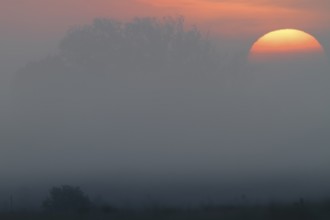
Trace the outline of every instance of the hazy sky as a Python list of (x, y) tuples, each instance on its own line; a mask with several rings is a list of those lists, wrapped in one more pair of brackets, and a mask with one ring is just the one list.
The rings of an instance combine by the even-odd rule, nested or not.
[[(128, 147), (115, 150), (107, 155), (107, 148), (100, 143), (98, 151), (90, 147), (96, 144), (82, 141), (83, 155), (90, 157), (95, 156), (90, 162), (91, 166), (83, 172), (93, 172), (101, 166), (104, 170), (117, 168), (111, 164), (122, 164), (125, 159), (130, 162), (123, 165), (123, 169), (132, 167), (138, 171), (156, 169), (145, 162), (158, 164), (165, 174), (170, 169), (180, 174), (179, 166), (183, 174), (188, 169), (193, 176), (197, 170), (189, 165), (199, 166), (199, 173), (203, 174), (219, 172), (219, 167), (235, 176), (235, 168), (245, 171), (250, 169), (271, 176), (272, 174), (264, 164), (268, 164), (270, 170), (283, 170), (307, 172), (312, 176), (319, 169), (322, 175), (328, 175), (328, 132), (322, 128), (328, 126), (327, 119), (329, 106), (327, 100), (328, 85), (326, 79), (320, 87), (321, 78), (329, 79), (323, 68), (318, 79), (317, 73), (310, 78), (316, 81), (297, 81), (293, 76), (271, 75), (270, 80), (258, 76), (257, 79), (267, 83), (253, 89), (240, 97), (233, 90), (219, 102), (220, 90), (216, 80), (205, 85), (205, 94), (199, 94), (199, 80), (191, 100), (186, 98), (186, 93), (178, 88), (181, 98), (164, 89), (165, 101), (169, 101), (169, 110), (163, 109), (154, 103), (156, 110), (150, 109), (148, 97), (153, 101), (151, 83), (146, 83), (142, 78), (133, 83), (143, 92), (131, 95), (129, 91), (121, 91), (117, 101), (125, 100), (125, 94), (134, 101), (128, 103), (129, 108), (117, 109), (119, 117), (114, 117), (122, 127), (114, 127), (114, 139), (108, 143), (117, 142)], [(239, 0), (0, 0), (0, 102), (14, 72), (30, 61), (42, 59), (48, 54), (56, 53), (57, 45), (69, 28), (75, 25), (90, 24), (94, 18), (102, 17), (126, 20), (136, 17), (155, 16), (184, 16), (189, 25), (195, 24), (203, 30), (208, 32), (229, 50), (245, 52), (259, 36), (273, 30), (283, 28), (294, 28), (303, 30), (315, 36), (329, 53), (330, 45), (330, 0), (253, 0), (249, 1)], [(36, 149), (48, 157), (38, 159), (61, 175), (61, 171), (66, 169), (67, 164), (72, 164), (72, 156), (77, 153), (76, 148), (57, 148), (59, 144), (55, 140), (48, 141), (47, 136), (41, 137), (51, 143), (46, 151), (44, 145), (37, 147), (32, 144), (28, 145), (22, 140), (16, 140), (15, 131), (9, 136), (29, 151), (7, 150), (9, 155), (19, 155), (16, 160), (21, 168), (20, 157), (35, 160)], [(81, 164), (89, 165), (83, 158), (75, 158), (74, 169), (67, 171), (68, 177), (79, 169)], [(143, 136), (146, 146), (160, 145), (158, 149), (134, 148)], [(108, 131), (98, 124), (94, 126), (102, 131), (94, 133), (95, 139)], [(31, 169), (44, 169), (38, 163), (29, 163)], [(157, 114), (170, 116), (170, 121), (160, 118)], [(314, 150), (314, 140), (319, 140), (318, 151)], [(288, 84), (286, 90), (281, 88), (282, 80)], [(140, 105), (135, 103), (135, 95), (142, 100)], [(228, 143), (239, 145), (235, 152)], [(129, 132), (136, 133), (130, 139), (125, 136)], [(268, 99), (264, 89), (270, 93), (273, 100)], [(182, 144), (182, 148), (176, 149), (174, 144)], [(307, 96), (312, 97), (308, 103), (304, 102)], [(182, 164), (183, 158), (187, 159), (187, 165)], [(245, 148), (245, 142), (250, 142), (249, 148)], [(130, 120), (136, 120), (132, 128)], [(304, 163), (310, 159), (314, 164)], [(236, 101), (230, 96), (235, 93)], [(158, 131), (154, 126), (161, 124)], [(3, 125), (2, 130), (10, 133)], [(295, 142), (292, 146), (286, 140)], [(237, 138), (236, 134), (241, 134), (241, 139)], [(144, 164), (140, 168), (134, 164)], [(220, 75), (215, 78), (221, 82)], [(56, 160), (63, 154), (61, 161)], [(112, 139), (104, 134), (105, 139)], [(181, 103), (183, 99), (189, 104)], [(184, 78), (181, 84), (187, 83)], [(109, 156), (113, 159), (109, 164)], [(58, 163), (59, 167), (51, 167)], [(310, 133), (312, 138), (305, 136)], [(303, 152), (296, 156), (297, 151)], [(240, 158), (246, 162), (240, 163)], [(267, 132), (273, 135), (268, 137)], [(171, 158), (174, 162), (168, 163)], [(180, 112), (180, 106), (184, 111)]]
[(15, 64), (21, 64), (27, 61), (42, 56), (56, 46), (57, 41), (62, 37), (67, 29), (73, 25), (89, 23), (96, 17), (107, 17), (126, 20), (136, 16), (153, 16), (182, 15), (186, 17), (187, 23), (194, 24), (215, 35), (219, 35), (232, 38), (235, 45), (239, 42), (251, 42), (259, 36), (271, 30), (281, 28), (296, 28), (304, 30), (316, 35), (319, 40), (328, 47), (326, 40), (330, 34), (330, 27), (328, 23), (330, 16), (328, 12), (330, 5), (329, 1), (323, 0), (308, 1), (296, 0), (280, 0), (276, 1), (266, 0), (243, 1), (239, 0), (124, 0), (96, 0), (92, 1), (82, 0), (2, 0), (0, 10), (0, 51), (1, 65), (4, 70), (16, 70)]
[(193, 21), (207, 25), (211, 25), (213, 30), (224, 28), (224, 32), (235, 34), (245, 32), (261, 31), (264, 29), (278, 28), (292, 26), (299, 28), (305, 28), (316, 31), (326, 27), (330, 16), (327, 11), (330, 5), (327, 0), (305, 1), (298, 0), (290, 1), (276, 1), (256, 0), (252, 1), (230, 0), (123, 0), (119, 1), (111, 0), (96, 0), (92, 2), (84, 0), (68, 0), (64, 1), (44, 0), (29, 0), (25, 1), (13, 0), (3, 0), (1, 4), (0, 15), (0, 24), (2, 30), (13, 31), (23, 30), (34, 31), (58, 31), (70, 25), (87, 22), (96, 17), (101, 17), (128, 18), (136, 16), (155, 16), (179, 14), (185, 16)]
[[(28, 0), (24, 1), (16, 0), (2, 0), (0, 10), (0, 41), (1, 55), (4, 50), (10, 50), (5, 46), (12, 42), (21, 47), (23, 42), (27, 44), (31, 44), (36, 47), (35, 41), (40, 41), (40, 47), (43, 46), (45, 39), (59, 39), (67, 29), (73, 25), (87, 23), (96, 17), (108, 17), (120, 19), (126, 19), (138, 16), (154, 16), (181, 15), (185, 16), (190, 23), (194, 23), (216, 34), (225, 35), (243, 40), (244, 37), (251, 36), (252, 39), (272, 29), (292, 27), (305, 30), (311, 32), (319, 37), (322, 42), (324, 35), (329, 35), (330, 29), (328, 22), (330, 18), (328, 11), (330, 4), (327, 0), (306, 1), (296, 0), (291, 1), (285, 0), (276, 1), (256, 0), (252, 1), (232, 0), (120, 0), (96, 0), (92, 1), (82, 0)], [(11, 51), (4, 51), (9, 54), (15, 53), (18, 57), (23, 52), (17, 51), (12, 46)]]

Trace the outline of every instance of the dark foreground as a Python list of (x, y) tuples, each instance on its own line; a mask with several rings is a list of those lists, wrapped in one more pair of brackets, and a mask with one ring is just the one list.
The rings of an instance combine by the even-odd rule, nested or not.
[(303, 220), (307, 219), (314, 220), (330, 220), (330, 202), (308, 203), (300, 200), (299, 202), (287, 204), (273, 204), (261, 206), (253, 206), (249, 205), (241, 206), (218, 206), (208, 205), (193, 209), (181, 209), (175, 208), (155, 207), (143, 210), (104, 210), (92, 211), (81, 213), (73, 213), (69, 214), (59, 213), (43, 213), (37, 212), (13, 213), (0, 213), (0, 220), (72, 220), (105, 220), (109, 219), (120, 220), (133, 220), (135, 219), (152, 220), (217, 220), (221, 219), (228, 220), (287, 220)]

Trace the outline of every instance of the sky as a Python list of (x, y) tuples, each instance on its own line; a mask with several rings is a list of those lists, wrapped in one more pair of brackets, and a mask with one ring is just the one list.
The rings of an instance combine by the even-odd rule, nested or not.
[[(315, 31), (326, 27), (329, 16), (326, 9), (330, 6), (326, 0), (311, 1), (267, 1), (257, 0), (248, 2), (236, 0), (227, 1), (207, 0), (158, 0), (154, 1), (148, 0), (130, 0), (116, 1), (98, 0), (91, 2), (83, 0), (70, 0), (66, 1), (42, 0), (15, 1), (3, 0), (1, 10), (1, 29), (10, 31), (31, 30), (29, 31), (46, 29), (48, 31), (58, 31), (71, 25), (88, 22), (95, 17), (109, 17), (125, 19), (137, 16), (183, 15), (188, 19), (206, 26), (210, 25), (213, 29), (222, 29), (221, 31), (226, 33), (235, 34), (246, 32), (258, 32), (268, 29), (290, 26), (302, 27)], [(251, 27), (247, 30), (247, 26)]]
[[(43, 163), (48, 166), (53, 174), (70, 176), (76, 174), (82, 164), (86, 165), (81, 173), (96, 175), (99, 167), (103, 171), (116, 172), (115, 165), (120, 164), (125, 172), (115, 174), (125, 179), (125, 173), (134, 170), (137, 179), (140, 173), (147, 175), (159, 168), (163, 176), (155, 178), (155, 185), (172, 174), (179, 179), (186, 179), (181, 173), (188, 173), (187, 178), (205, 179), (222, 171), (230, 176), (246, 180), (249, 172), (256, 175), (262, 173), (271, 178), (274, 173), (286, 170), (289, 176), (299, 170), (297, 175), (306, 173), (311, 176), (315, 174), (329, 182), (327, 164), (329, 149), (324, 144), (328, 144), (328, 114), (330, 107), (326, 101), (328, 92), (328, 78), (321, 66), (319, 72), (312, 76), (305, 76), (310, 69), (302, 67), (301, 81), (295, 81), (294, 75), (270, 74), (266, 76), (258, 73), (245, 81), (244, 76), (233, 86), (234, 90), (223, 92), (217, 83), (222, 81), (221, 76), (213, 76), (204, 80), (202, 85), (195, 79), (165, 77), (164, 83), (152, 75), (150, 82), (140, 78), (127, 82), (119, 77), (119, 83), (111, 82), (115, 93), (108, 95), (119, 105), (113, 109), (116, 115), (112, 118), (114, 126), (93, 121), (79, 121), (75, 124), (69, 124), (66, 129), (73, 129), (72, 133), (59, 132), (59, 140), (47, 139), (49, 135), (28, 137), (16, 139), (17, 133), (2, 125), (1, 129), (7, 133), (6, 140), (13, 140), (19, 147), (7, 150), (4, 155), (18, 155), (13, 161), (17, 162), (13, 169), (17, 173), (21, 174), (16, 180), (29, 177), (27, 173), (21, 173), (20, 167), (25, 166), (25, 161), (19, 158), (28, 158), (30, 162), (26, 166), (35, 171), (36, 175), (47, 172), (39, 163)], [(135, 17), (183, 16), (188, 26), (195, 25), (203, 32), (207, 33), (235, 59), (245, 53), (259, 37), (273, 30), (284, 28), (293, 28), (305, 31), (316, 37), (329, 55), (330, 43), (330, 1), (324, 0), (127, 0), (0, 0), (0, 102), (4, 103), (11, 93), (10, 87), (16, 72), (32, 61), (40, 60), (51, 54), (56, 54), (59, 42), (70, 28), (77, 25), (91, 24), (94, 18), (107, 18), (128, 21)], [(92, 134), (86, 134), (97, 140), (99, 145), (92, 151), (90, 146), (94, 144), (84, 140), (85, 136), (80, 134), (86, 128), (74, 127), (89, 124), (96, 132)], [(103, 140), (123, 146), (110, 153), (102, 144)], [(104, 107), (102, 102), (100, 106), (83, 109), (82, 114), (90, 114)], [(108, 85), (98, 86), (92, 85), (90, 89), (101, 94)], [(77, 152), (74, 143), (81, 147), (82, 157), (71, 159)], [(175, 82), (173, 91), (166, 91), (169, 82)], [(124, 82), (133, 89), (126, 91), (120, 86)], [(55, 126), (63, 119), (49, 118)], [(317, 152), (310, 148), (318, 141)], [(114, 132), (111, 136), (107, 137), (107, 128)], [(66, 115), (65, 109), (60, 106), (58, 111)], [(45, 123), (40, 115), (40, 121), (36, 120), (34, 124)], [(0, 171), (11, 174), (1, 165)], [(22, 146), (27, 148), (27, 152), (18, 150)], [(162, 98), (148, 106), (158, 96)], [(245, 148), (245, 142), (250, 143), (251, 148)], [(123, 137), (128, 134), (132, 135), (130, 140)], [(44, 158), (34, 156), (38, 151)], [(95, 77), (95, 82), (103, 83), (99, 78)], [(129, 164), (123, 164), (122, 160), (130, 160)], [(270, 73), (280, 72), (276, 67)], [(84, 158), (96, 156), (86, 162)], [(149, 147), (155, 145), (161, 146), (156, 149)], [(59, 148), (62, 140), (67, 142)], [(305, 97), (309, 97), (310, 102), (305, 102)], [(52, 123), (46, 124), (54, 130)], [(132, 127), (130, 119), (136, 122)], [(134, 148), (140, 141), (140, 148)], [(169, 117), (169, 121), (159, 115)], [(72, 164), (69, 169), (65, 169), (68, 164)], [(175, 148), (178, 143), (183, 147)], [(152, 94), (155, 88), (158, 93)], [(314, 186), (319, 183), (315, 179)], [(6, 161), (12, 161), (7, 156)], [(314, 163), (304, 163), (310, 160)], [(232, 149), (229, 144), (235, 145)], [(36, 181), (30, 177), (31, 182)]]
[[(14, 69), (11, 61), (24, 62), (29, 58), (47, 53), (57, 42), (69, 28), (75, 25), (90, 23), (95, 17), (106, 17), (125, 20), (138, 16), (185, 16), (188, 24), (196, 24), (202, 29), (218, 36), (222, 36), (240, 41), (252, 41), (271, 30), (282, 28), (295, 28), (305, 30), (316, 36), (322, 43), (327, 44), (326, 40), (330, 34), (330, 28), (328, 24), (330, 17), (328, 10), (330, 6), (329, 2), (325, 0), (309, 1), (300, 1), (296, 0), (286, 1), (274, 1), (256, 0), (252, 1), (228, 0), (219, 1), (215, 0), (123, 0), (119, 1), (113, 0), (96, 0), (92, 2), (85, 0), (28, 0), (24, 1), (14, 0), (2, 0), (0, 11), (0, 29), (1, 33), (0, 40), (1, 49), (0, 53), (2, 60), (7, 60), (1, 64), (7, 66), (10, 70)], [(28, 47), (32, 56), (24, 52)]]
[(136, 17), (155, 16), (184, 16), (189, 24), (196, 24), (200, 28), (213, 35), (231, 39), (233, 45), (250, 44), (262, 35), (272, 30), (282, 28), (295, 28), (305, 30), (318, 38), (325, 47), (329, 47), (327, 40), (330, 35), (330, 28), (328, 24), (330, 17), (328, 11), (330, 4), (327, 0), (310, 1), (286, 0), (275, 1), (257, 0), (252, 1), (228, 0), (125, 0), (118, 1), (114, 0), (96, 0), (92, 2), (85, 0), (28, 0), (24, 1), (14, 0), (2, 0), (0, 10), (0, 49), (1, 64), (6, 72), (17, 71), (17, 63), (23, 64), (31, 60), (36, 59), (48, 53), (52, 49), (56, 48), (58, 41), (71, 26), (89, 23), (96, 17), (105, 17), (126, 20)]

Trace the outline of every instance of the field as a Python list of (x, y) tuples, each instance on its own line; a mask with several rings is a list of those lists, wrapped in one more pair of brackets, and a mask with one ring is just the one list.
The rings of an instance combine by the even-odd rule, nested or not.
[(0, 214), (0, 219), (3, 220), (83, 220), (110, 220), (114, 219), (119, 220), (132, 220), (136, 219), (141, 220), (203, 220), (217, 220), (221, 219), (228, 220), (293, 220), (305, 220), (309, 219), (314, 220), (326, 220), (330, 219), (330, 202), (319, 202), (309, 203), (301, 200), (294, 203), (279, 204), (281, 203), (265, 205), (247, 205), (243, 206), (239, 205), (233, 206), (227, 206), (207, 205), (196, 208), (181, 208), (159, 207), (157, 206), (141, 210), (116, 209), (110, 210), (100, 209), (82, 213), (46, 213), (38, 212), (4, 213)]

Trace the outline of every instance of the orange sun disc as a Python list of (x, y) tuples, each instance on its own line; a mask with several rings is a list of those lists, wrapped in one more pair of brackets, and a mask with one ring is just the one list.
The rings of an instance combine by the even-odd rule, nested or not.
[(250, 50), (249, 57), (249, 61), (255, 62), (264, 61), (272, 61), (289, 59), (301, 57), (319, 57), (324, 55), (324, 50), (322, 46), (315, 37), (305, 32), (299, 30), (293, 29), (282, 29), (267, 33), (256, 41), (253, 45)]

